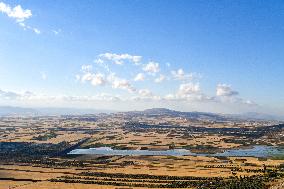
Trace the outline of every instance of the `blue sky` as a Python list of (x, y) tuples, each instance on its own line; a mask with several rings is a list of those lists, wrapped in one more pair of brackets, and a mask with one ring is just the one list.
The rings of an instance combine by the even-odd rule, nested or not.
[(165, 107), (188, 111), (209, 111), (227, 113), (237, 113), (253, 111), (284, 115), (284, 90), (283, 86), (284, 76), (284, 1), (203, 1), (149, 1), (35, 1), (5, 1), (0, 4), (0, 105), (38, 106), (74, 107), (123, 110), (141, 109), (153, 107)]

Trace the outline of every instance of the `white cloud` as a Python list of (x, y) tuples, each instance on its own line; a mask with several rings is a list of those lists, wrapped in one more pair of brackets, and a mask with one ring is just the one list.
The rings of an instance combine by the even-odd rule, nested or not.
[(183, 70), (184, 69), (178, 69), (177, 71), (173, 71), (175, 70), (171, 71), (171, 72), (174, 78), (179, 79), (183, 79), (185, 74)]
[(15, 19), (15, 20), (19, 25), (21, 27), (25, 30), (30, 30), (36, 33), (36, 34), (40, 34), (41, 32), (38, 28), (32, 27), (25, 24), (24, 21), (32, 17), (32, 13), (31, 10), (27, 9), (23, 9), (20, 4), (14, 7), (12, 7), (9, 5), (2, 2), (0, 2), (0, 12), (1, 12), (11, 18)]
[(239, 94), (237, 91), (232, 90), (231, 86), (230, 85), (222, 84), (218, 84), (216, 88), (216, 96), (223, 97), (230, 97), (235, 96)]
[(21, 27), (25, 30), (30, 30), (36, 33), (37, 34), (41, 34), (41, 31), (39, 29), (29, 26), (22, 22), (20, 22), (19, 25)]
[(131, 93), (136, 91), (136, 90), (131, 84), (128, 80), (121, 78), (117, 77), (115, 73), (112, 73), (108, 75), (107, 79), (110, 84), (111, 84), (112, 88), (117, 89), (122, 89), (126, 90)]
[(0, 97), (7, 100), (15, 99), (19, 97), (20, 95), (14, 92), (8, 91), (4, 91), (0, 89)]
[(250, 100), (244, 100), (244, 104), (251, 105), (258, 105), (256, 103)]
[(81, 68), (82, 71), (85, 72), (91, 72), (93, 68), (93, 66), (91, 65), (82, 65)]
[(153, 95), (151, 91), (148, 89), (141, 89), (137, 92), (142, 96), (145, 97), (149, 97)]
[[(76, 79), (82, 82), (87, 82), (94, 86), (99, 86), (106, 85), (110, 91), (112, 87), (113, 94), (116, 93), (114, 89), (120, 89), (128, 91), (130, 93), (125, 96), (123, 100), (127, 101), (132, 100), (138, 100), (150, 102), (151, 101), (159, 103), (170, 103), (174, 104), (175, 102), (180, 103), (210, 103), (218, 104), (221, 106), (233, 106), (233, 104), (242, 105), (248, 107), (254, 105), (255, 103), (249, 100), (245, 100), (239, 97), (238, 96), (238, 92), (232, 89), (229, 85), (223, 84), (217, 85), (216, 91), (216, 95), (210, 96), (207, 95), (201, 91), (198, 80), (201, 76), (196, 73), (187, 73), (181, 68), (177, 70), (172, 70), (169, 75), (165, 75), (165, 73), (160, 70), (159, 63), (155, 62), (149, 62), (146, 64), (142, 64), (131, 71), (135, 72), (142, 68), (144, 72), (139, 72), (131, 79), (129, 79), (131, 72), (123, 72), (124, 77), (122, 79), (109, 69), (112, 65), (107, 63), (112, 60), (116, 64), (123, 64), (127, 62), (134, 62), (130, 57), (132, 55), (124, 54), (123, 55), (107, 53), (101, 55), (93, 61), (96, 64), (90, 65), (83, 65), (81, 69), (81, 74), (77, 75)], [(132, 82), (137, 81), (145, 81), (147, 74), (152, 75), (153, 79), (152, 81), (158, 83), (162, 82), (166, 80), (171, 82), (172, 85), (168, 85), (164, 91), (163, 89), (161, 96), (156, 96), (154, 88), (145, 89), (137, 88), (132, 85)], [(171, 87), (175, 84), (179, 87), (174, 93)], [(93, 73), (93, 65), (95, 70), (99, 69), (102, 73)], [(165, 93), (167, 89), (170, 94)]]
[(115, 78), (117, 79), (113, 80), (112, 85), (113, 88), (118, 89), (124, 89), (129, 91), (130, 92), (135, 92), (136, 90), (130, 83), (130, 82), (124, 79)]
[(55, 35), (59, 35), (57, 34), (61, 33), (61, 29), (57, 29), (59, 30), (52, 30), (52, 31)]
[(33, 30), (36, 34), (40, 34), (41, 32), (39, 29), (35, 28), (33, 28)]
[(99, 57), (104, 58), (111, 61), (116, 64), (119, 65), (121, 65), (125, 63), (125, 61), (128, 61), (134, 63), (135, 65), (139, 65), (140, 62), (142, 58), (142, 56), (139, 56), (127, 54), (123, 54), (107, 53), (103, 53), (105, 54), (100, 54)]
[(18, 24), (23, 28), (24, 28), (25, 31), (27, 29), (27, 26), (24, 24), (26, 23), (21, 22), (21, 23)]
[(91, 73), (90, 71), (91, 67), (87, 65), (83, 65), (82, 67), (83, 73), (82, 75), (76, 75), (76, 79), (79, 80), (84, 83), (85, 82), (89, 82), (94, 86), (101, 86), (106, 85), (110, 86), (115, 89), (122, 89), (127, 90), (130, 92), (135, 92), (136, 90), (127, 79), (120, 78), (115, 75), (115, 73), (110, 73), (110, 74), (106, 76), (102, 73)]
[(179, 91), (177, 92), (181, 95), (187, 95), (199, 92), (200, 90), (200, 88), (199, 83), (193, 84), (195, 83), (188, 83), (184, 84), (180, 84)]
[(78, 101), (76, 102), (90, 102), (95, 101), (93, 102), (102, 101), (102, 102), (109, 101), (119, 101), (122, 99), (118, 96), (114, 96), (110, 94), (105, 93), (102, 93), (91, 96), (63, 96), (65, 95), (57, 96), (40, 96), (36, 97), (39, 99), (46, 100), (52, 99), (53, 100), (63, 101), (72, 102)]
[(35, 101), (41, 101), (39, 102), (46, 101), (48, 102), (53, 101), (57, 101), (76, 102), (74, 101), (82, 102), (101, 101), (119, 101), (122, 99), (118, 96), (114, 96), (110, 94), (104, 93), (97, 94), (92, 96), (72, 96), (60, 95), (52, 96), (40, 94), (37, 94), (27, 91), (20, 93), (9, 91), (4, 91), (0, 89), (0, 99), (16, 101), (30, 102)]
[(178, 91), (174, 94), (169, 94), (165, 95), (163, 99), (165, 100), (169, 100), (186, 101), (206, 101), (210, 98), (201, 93), (199, 83), (193, 83), (189, 82), (191, 83), (180, 84)]
[(93, 86), (97, 86), (106, 84), (106, 81), (103, 74), (99, 73), (95, 74), (94, 73), (92, 80), (91, 79), (91, 83)]
[(136, 96), (129, 98), (132, 100), (137, 101), (135, 102), (140, 101), (145, 101), (145, 100), (149, 102), (150, 101), (157, 102), (161, 100), (162, 98), (159, 96), (153, 94), (152, 91), (151, 91), (148, 89), (142, 89), (138, 90), (138, 95), (140, 96)]
[(99, 65), (104, 63), (104, 61), (102, 59), (98, 58), (99, 59), (95, 59), (94, 61), (96, 64), (100, 64)]
[(143, 73), (139, 73), (135, 76), (134, 81), (144, 81), (145, 79), (145, 77)]
[(232, 89), (230, 85), (224, 84), (218, 84), (216, 88), (216, 97), (215, 99), (216, 101), (220, 101), (222, 103), (230, 103), (241, 104), (249, 106), (256, 106), (258, 105), (254, 102), (253, 101), (244, 99), (239, 97), (239, 92)]
[(177, 70), (172, 70), (171, 73), (173, 77), (173, 79), (178, 80), (192, 80), (196, 78), (200, 78), (200, 75), (195, 73), (185, 73), (183, 69), (181, 68)]
[(114, 96), (110, 94), (106, 93), (103, 93), (99, 94), (93, 97), (93, 99), (100, 100), (115, 101), (119, 101), (122, 99), (118, 96)]
[(159, 63), (157, 63), (152, 61), (148, 63), (149, 64), (144, 65), (143, 70), (146, 72), (154, 74), (159, 72), (160, 70)]
[(213, 102), (213, 99), (212, 98), (205, 95), (201, 93), (195, 93), (184, 95), (178, 94), (178, 93), (176, 94), (168, 94), (163, 97), (163, 100), (170, 101), (178, 101), (195, 102)]
[(159, 74), (161, 75), (154, 80), (156, 83), (159, 83), (163, 82), (166, 78), (163, 74)]
[(109, 67), (105, 62), (103, 59), (99, 58), (98, 58), (93, 61), (93, 62), (99, 66), (103, 68), (107, 71), (110, 72), (110, 68)]
[(76, 74), (75, 77), (76, 81), (80, 81), (81, 80), (81, 76), (78, 74)]
[[(107, 82), (104, 75), (101, 73), (95, 73), (97, 74), (90, 73), (86, 73), (80, 77), (82, 82), (88, 81), (94, 86), (96, 86), (105, 85)], [(79, 78), (78, 75), (77, 78)]]
[[(18, 92), (6, 91), (0, 90), (0, 102), (8, 103), (9, 105), (13, 105), (20, 106), (18, 105), (43, 106), (53, 106), (55, 105), (63, 107), (71, 107), (78, 104), (78, 107), (91, 107), (98, 106), (106, 108), (122, 110), (121, 108), (125, 105), (124, 110), (129, 110), (129, 102), (133, 108), (141, 108), (141, 106), (145, 108), (158, 107), (166, 107), (170, 108), (177, 107), (185, 108), (190, 106), (199, 105), (195, 108), (199, 108), (200, 105), (203, 106), (202, 109), (192, 109), (195, 111), (213, 111), (217, 109), (222, 107), (226, 108), (241, 107), (240, 109), (237, 108), (236, 110), (232, 109), (234, 111), (238, 111), (240, 110), (246, 112), (249, 110), (254, 110), (258, 111), (260, 107), (256, 106), (252, 101), (245, 101), (239, 98), (235, 98), (236, 100), (231, 103), (226, 103), (217, 100), (212, 97), (208, 97), (200, 92), (193, 92), (198, 91), (196, 87), (181, 87), (181, 89), (190, 88), (192, 89), (184, 91), (188, 95), (182, 96), (178, 94), (169, 94), (163, 97), (153, 95), (153, 93), (148, 89), (142, 89), (138, 90), (136, 94), (140, 96), (126, 96), (122, 99), (119, 95), (115, 95), (106, 93), (99, 93), (94, 95), (88, 96), (81, 95), (77, 96), (61, 95), (52, 95), (38, 94), (27, 91), (25, 92)], [(183, 110), (188, 111), (187, 108)]]
[(87, 81), (91, 81), (93, 77), (94, 74), (90, 73), (85, 73), (85, 74), (81, 76), (81, 81), (83, 82)]
[(5, 91), (0, 89), (0, 101), (1, 99), (8, 100), (26, 100), (31, 99), (34, 95), (35, 97), (35, 94), (29, 91), (21, 92)]
[(31, 10), (27, 9), (26, 10), (22, 9), (21, 5), (18, 5), (13, 8), (9, 6), (9, 5), (2, 2), (0, 2), (0, 11), (5, 14), (9, 17), (16, 19), (17, 22), (24, 22), (24, 21), (32, 16), (32, 14)]
[(176, 99), (176, 95), (174, 94), (168, 94), (163, 98), (166, 100), (175, 100)]

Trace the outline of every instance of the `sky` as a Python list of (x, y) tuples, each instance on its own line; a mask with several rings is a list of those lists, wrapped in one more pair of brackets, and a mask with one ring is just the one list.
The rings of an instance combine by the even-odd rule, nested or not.
[(271, 1), (253, 0), (223, 0), (217, 1), (189, 0), (142, 0), (86, 0), (82, 1), (68, 0), (57, 1), (17, 0), (0, 0), (0, 105), (31, 107), (68, 107), (102, 109), (127, 111), (161, 107), (184, 111), (198, 111), (224, 113), (234, 113), (255, 112), (284, 115), (284, 2), (280, 0)]

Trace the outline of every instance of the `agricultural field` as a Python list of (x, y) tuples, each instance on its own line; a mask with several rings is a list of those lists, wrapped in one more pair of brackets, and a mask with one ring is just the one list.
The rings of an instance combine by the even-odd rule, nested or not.
[[(72, 188), (76, 189), (89, 188), (190, 188), (272, 188), (280, 187), (284, 177), (284, 154), (267, 154), (266, 152), (249, 155), (245, 153), (236, 155), (219, 155), (228, 152), (241, 149), (247, 152), (254, 146), (265, 146), (282, 151), (284, 144), (284, 126), (281, 122), (254, 120), (244, 120), (212, 116), (202, 117), (180, 114), (176, 112), (146, 112), (131, 112), (74, 116), (8, 116), (0, 118), (0, 188), (17, 188), (21, 189), (36, 188)], [(185, 155), (174, 154), (170, 155), (142, 155), (145, 151), (149, 152), (162, 151), (173, 152), (177, 150), (184, 150), (193, 154)], [(77, 149), (93, 149), (95, 153), (75, 154), (70, 152)], [(142, 154), (113, 155), (113, 151), (125, 153), (129, 151)], [(96, 149), (106, 149), (111, 149), (105, 154), (96, 154)]]

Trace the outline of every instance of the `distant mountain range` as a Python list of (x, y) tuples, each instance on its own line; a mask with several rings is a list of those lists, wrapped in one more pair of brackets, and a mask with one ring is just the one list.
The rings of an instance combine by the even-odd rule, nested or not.
[(241, 114), (222, 114), (203, 112), (184, 112), (172, 110), (164, 108), (154, 108), (150, 109), (147, 109), (143, 111), (133, 111), (128, 113), (137, 114), (142, 114), (150, 116), (151, 115), (168, 115), (184, 117), (194, 119), (215, 120), (215, 121), (244, 120), (274, 120), (283, 121), (284, 119), (283, 117), (259, 113), (254, 112), (250, 112)]
[(37, 116), (44, 115), (71, 115), (69, 114), (76, 115), (88, 114), (107, 113), (111, 113), (114, 111), (108, 110), (103, 110), (89, 109), (69, 108), (26, 108), (20, 107), (4, 106), (0, 106), (0, 116), (15, 115), (29, 115), (34, 116), (39, 115)]
[(6, 106), (0, 106), (0, 116), (7, 115), (19, 114), (22, 115), (22, 114), (29, 115), (37, 114), (37, 111), (35, 109), (29, 108), (16, 107)]
[[(146, 115), (150, 116), (161, 115), (167, 115), (184, 117), (193, 119), (216, 120), (214, 121), (235, 120), (280, 120), (284, 120), (282, 117), (264, 114), (259, 113), (251, 112), (240, 114), (222, 114), (202, 112), (184, 112), (172, 110), (164, 108), (153, 108), (151, 109), (147, 109), (143, 111), (135, 111), (123, 112), (132, 115)], [(113, 113), (116, 111), (106, 110), (90, 109), (68, 108), (26, 108), (20, 107), (4, 106), (0, 106), (0, 116), (15, 115), (28, 115), (32, 116), (49, 115), (79, 115), (88, 114), (109, 113)]]
[(252, 112), (247, 112), (247, 113), (232, 115), (231, 116), (241, 119), (251, 119), (266, 120), (278, 120), (283, 121), (284, 119), (284, 117), (280, 116), (271, 115), (262, 113)]
[(153, 108), (151, 109), (147, 109), (143, 111), (137, 111), (127, 112), (130, 114), (136, 115), (138, 114), (151, 116), (158, 115), (163, 115), (174, 116), (179, 117), (177, 116), (184, 117), (194, 119), (201, 119), (218, 120), (222, 120), (226, 119), (226, 117), (222, 115), (213, 113), (199, 112), (184, 112), (172, 110), (164, 108)]

